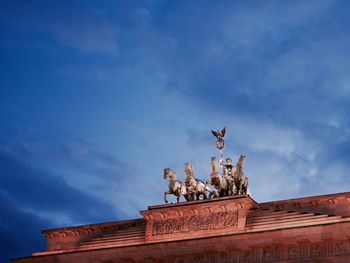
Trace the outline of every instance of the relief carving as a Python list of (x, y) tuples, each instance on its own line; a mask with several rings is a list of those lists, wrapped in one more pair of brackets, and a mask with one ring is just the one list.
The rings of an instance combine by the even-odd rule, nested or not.
[(230, 263), (230, 257), (229, 253), (225, 252), (223, 252), (219, 254), (217, 260), (215, 260), (219, 263)]
[(288, 259), (299, 259), (300, 254), (299, 252), (299, 248), (296, 246), (292, 246), (288, 247)]
[(312, 244), (311, 249), (311, 257), (313, 258), (322, 257), (324, 254), (324, 247), (323, 243), (319, 242), (318, 243)]
[(248, 263), (253, 262), (253, 255), (252, 251), (242, 251), (240, 254), (240, 262)]
[(153, 222), (153, 235), (158, 235), (171, 234), (183, 232), (213, 230), (237, 226), (238, 222), (237, 215), (237, 211), (229, 211), (227, 212), (221, 212), (203, 215), (195, 215), (186, 217), (169, 219), (157, 221)]
[(185, 257), (179, 257), (181, 258), (176, 258), (174, 261), (174, 263), (186, 263), (187, 261)]
[(270, 262), (274, 261), (274, 250), (270, 247), (266, 247), (268, 248), (264, 248), (262, 254), (263, 258), (263, 262)]
[(346, 253), (346, 249), (343, 242), (336, 242), (334, 246), (334, 255), (336, 256), (345, 255)]
[(192, 256), (188, 262), (195, 263), (209, 263), (210, 261), (208, 255), (194, 255), (196, 256)]

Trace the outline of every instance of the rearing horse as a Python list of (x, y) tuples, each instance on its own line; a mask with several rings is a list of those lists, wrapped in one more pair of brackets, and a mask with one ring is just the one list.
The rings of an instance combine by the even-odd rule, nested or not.
[(202, 181), (195, 178), (194, 174), (194, 170), (192, 164), (190, 163), (185, 163), (185, 170), (184, 168), (185, 175), (185, 179), (184, 183), (186, 187), (187, 193), (190, 195), (195, 195), (197, 200), (199, 200), (202, 195), (203, 199), (207, 199), (207, 194), (211, 191), (209, 187)]
[(169, 180), (169, 190), (166, 192), (164, 192), (164, 199), (165, 203), (168, 203), (168, 201), (166, 197), (167, 195), (172, 194), (176, 196), (177, 200), (177, 202), (179, 202), (180, 196), (183, 195), (188, 202), (191, 199), (189, 195), (187, 193), (186, 186), (179, 181), (177, 179), (176, 173), (172, 170), (169, 168), (165, 168), (164, 171), (163, 178), (167, 180)]
[(249, 194), (248, 187), (248, 177), (244, 175), (243, 170), (243, 164), (246, 157), (247, 156), (241, 155), (240, 156), (240, 157), (236, 165), (236, 166), (233, 177), (236, 190), (234, 194), (237, 195), (244, 195)]

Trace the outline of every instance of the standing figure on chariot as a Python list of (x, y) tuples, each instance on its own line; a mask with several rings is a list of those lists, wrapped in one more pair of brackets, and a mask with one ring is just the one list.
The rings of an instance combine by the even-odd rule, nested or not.
[(226, 158), (226, 164), (223, 163), (223, 158), (221, 158), (219, 163), (220, 165), (223, 169), (223, 174), (229, 176), (233, 178), (233, 175), (235, 167), (232, 164), (232, 159), (230, 158)]
[(226, 164), (224, 164), (223, 159), (222, 157), (219, 162), (220, 167), (222, 167), (224, 176), (227, 180), (229, 184), (229, 188), (228, 195), (234, 195), (236, 191), (234, 176), (235, 170), (237, 168), (232, 165), (232, 159), (230, 158), (226, 158)]

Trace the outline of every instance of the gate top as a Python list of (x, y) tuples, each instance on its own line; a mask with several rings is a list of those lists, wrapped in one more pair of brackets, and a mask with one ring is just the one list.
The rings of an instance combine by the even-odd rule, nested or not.
[(213, 236), (215, 235), (244, 232), (248, 213), (251, 208), (257, 207), (257, 203), (249, 196), (231, 196), (206, 200), (196, 201), (166, 205), (151, 206), (146, 210), (140, 212), (146, 221), (146, 241), (162, 241), (179, 240), (188, 238)]

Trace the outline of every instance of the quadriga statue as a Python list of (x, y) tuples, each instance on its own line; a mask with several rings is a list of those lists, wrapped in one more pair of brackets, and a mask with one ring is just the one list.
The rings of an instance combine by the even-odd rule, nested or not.
[[(178, 203), (181, 195), (188, 201), (199, 200), (200, 198), (207, 199), (209, 193), (209, 198), (214, 197), (218, 197), (234, 195), (244, 195), (249, 194), (248, 181), (248, 177), (244, 175), (243, 168), (243, 164), (245, 159), (245, 155), (241, 155), (235, 167), (232, 167), (231, 163), (224, 166), (220, 164), (215, 157), (211, 157), (211, 173), (209, 179), (209, 184), (213, 186), (217, 191), (212, 191), (206, 183), (195, 178), (193, 166), (189, 163), (185, 163), (184, 167), (185, 179), (183, 183), (177, 179), (176, 173), (169, 168), (164, 168), (164, 179), (169, 180), (169, 190), (163, 194), (165, 203), (168, 203), (166, 196), (172, 194), (176, 196)], [(223, 167), (226, 172), (223, 174), (220, 173), (220, 167)], [(230, 166), (230, 172), (227, 172), (227, 166)]]

